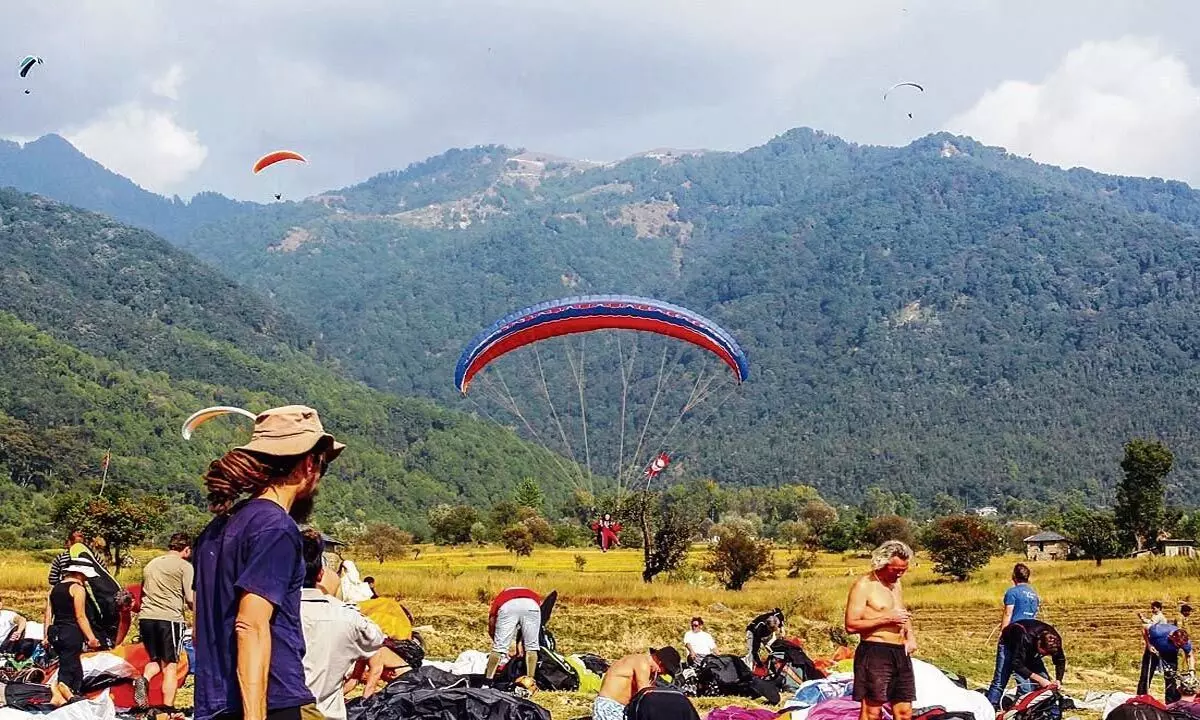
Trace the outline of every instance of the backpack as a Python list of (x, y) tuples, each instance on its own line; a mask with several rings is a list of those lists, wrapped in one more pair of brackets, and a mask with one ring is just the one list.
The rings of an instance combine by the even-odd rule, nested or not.
[(1040, 688), (1021, 697), (1007, 710), (999, 717), (1003, 720), (1061, 720), (1063, 696), (1056, 690), (1048, 688)]
[(1158, 702), (1138, 702), (1135, 698), (1118, 706), (1107, 716), (1106, 720), (1173, 720), (1174, 716)]
[(700, 720), (697, 711), (686, 695), (676, 689), (660, 687), (648, 687), (638, 692), (626, 707), (625, 714), (626, 720)]
[[(539, 689), (555, 691), (575, 691), (579, 689), (580, 683), (578, 673), (565, 658), (554, 649), (554, 637), (549, 631), (544, 631), (544, 637), (547, 641), (538, 652), (537, 665), (534, 678)], [(499, 688), (511, 688), (518, 678), (526, 674), (525, 660), (523, 656), (517, 656), (510, 659), (496, 676), (495, 686)]]
[(756, 678), (743, 659), (732, 655), (711, 655), (701, 658), (697, 666), (697, 694), (703, 696), (735, 695), (753, 698), (762, 697), (772, 704), (778, 704), (780, 697), (779, 689), (769, 680)]
[(923, 709), (913, 714), (913, 720), (975, 720), (975, 716), (973, 712), (967, 711), (947, 711), (943, 706), (935, 706)]

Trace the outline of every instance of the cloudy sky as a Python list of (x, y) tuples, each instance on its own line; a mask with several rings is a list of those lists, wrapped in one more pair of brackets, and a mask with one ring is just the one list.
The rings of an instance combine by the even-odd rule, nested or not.
[[(453, 147), (495, 142), (580, 158), (610, 161), (653, 147), (745, 149), (795, 126), (811, 126), (863, 143), (900, 144), (933, 131), (949, 129), (1048, 163), (1200, 181), (1200, 4), (1192, 0), (1032, 0), (237, 0), (43, 0), (8, 8), (0, 37), (14, 68), (0, 79), (0, 137), (26, 139), (57, 131), (94, 158), (152, 190), (186, 196), (208, 189), (260, 201), (279, 188), (293, 197), (351, 184)], [(260, 153), (289, 147), (308, 155), (309, 166), (278, 166), (255, 178), (249, 168)], [(17, 77), (16, 62), (30, 52), (45, 58), (26, 81)], [(882, 102), (882, 90), (906, 79), (924, 84), (925, 94), (901, 91)]]

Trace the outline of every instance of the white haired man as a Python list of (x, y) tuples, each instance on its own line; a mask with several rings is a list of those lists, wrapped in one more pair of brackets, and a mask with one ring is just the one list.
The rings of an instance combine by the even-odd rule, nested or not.
[(856, 581), (850, 590), (845, 613), (845, 628), (847, 632), (859, 635), (861, 640), (854, 657), (854, 698), (862, 703), (860, 720), (879, 720), (884, 705), (891, 703), (894, 720), (911, 720), (915, 686), (911, 657), (917, 646), (910, 614), (903, 605), (900, 580), (907, 570), (913, 552), (905, 543), (891, 539), (879, 546), (872, 554), (872, 570)]

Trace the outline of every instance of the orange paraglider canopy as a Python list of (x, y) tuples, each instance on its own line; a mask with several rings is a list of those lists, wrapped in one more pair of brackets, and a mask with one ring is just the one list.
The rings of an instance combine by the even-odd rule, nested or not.
[(276, 163), (287, 160), (296, 160), (302, 162), (307, 162), (305, 158), (297, 152), (289, 150), (278, 150), (269, 153), (261, 157), (253, 166), (253, 172), (256, 174), (268, 167)]

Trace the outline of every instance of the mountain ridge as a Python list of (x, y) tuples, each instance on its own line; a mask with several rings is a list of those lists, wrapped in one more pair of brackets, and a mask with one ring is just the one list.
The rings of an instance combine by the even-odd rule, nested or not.
[[(1052, 168), (958, 136), (938, 132), (900, 148), (857, 145), (812, 129), (795, 129), (747, 151), (632, 158), (576, 171), (545, 160), (533, 171), (519, 149), (489, 146), (453, 151), (330, 193), (344, 199), (270, 205), (216, 219), (170, 239), (319, 326), (345, 368), (372, 386), (425, 396), (471, 411), (451, 390), (448, 367), (475, 330), (512, 309), (558, 296), (611, 292), (656, 296), (702, 312), (729, 328), (750, 353), (755, 378), (688, 450), (698, 471), (733, 484), (803, 481), (834, 497), (850, 498), (870, 484), (889, 483), (925, 499), (947, 489), (969, 504), (998, 504), (1006, 497), (1045, 498), (1074, 487), (1100, 497), (1111, 491), (1121, 441), (1135, 433), (1166, 437), (1178, 447), (1180, 476), (1190, 476), (1200, 455), (1186, 421), (1187, 401), (1200, 385), (1193, 372), (1198, 237), (1200, 194), (1181, 183)], [(1173, 491), (1192, 498), (1196, 490), (1181, 482)]]

